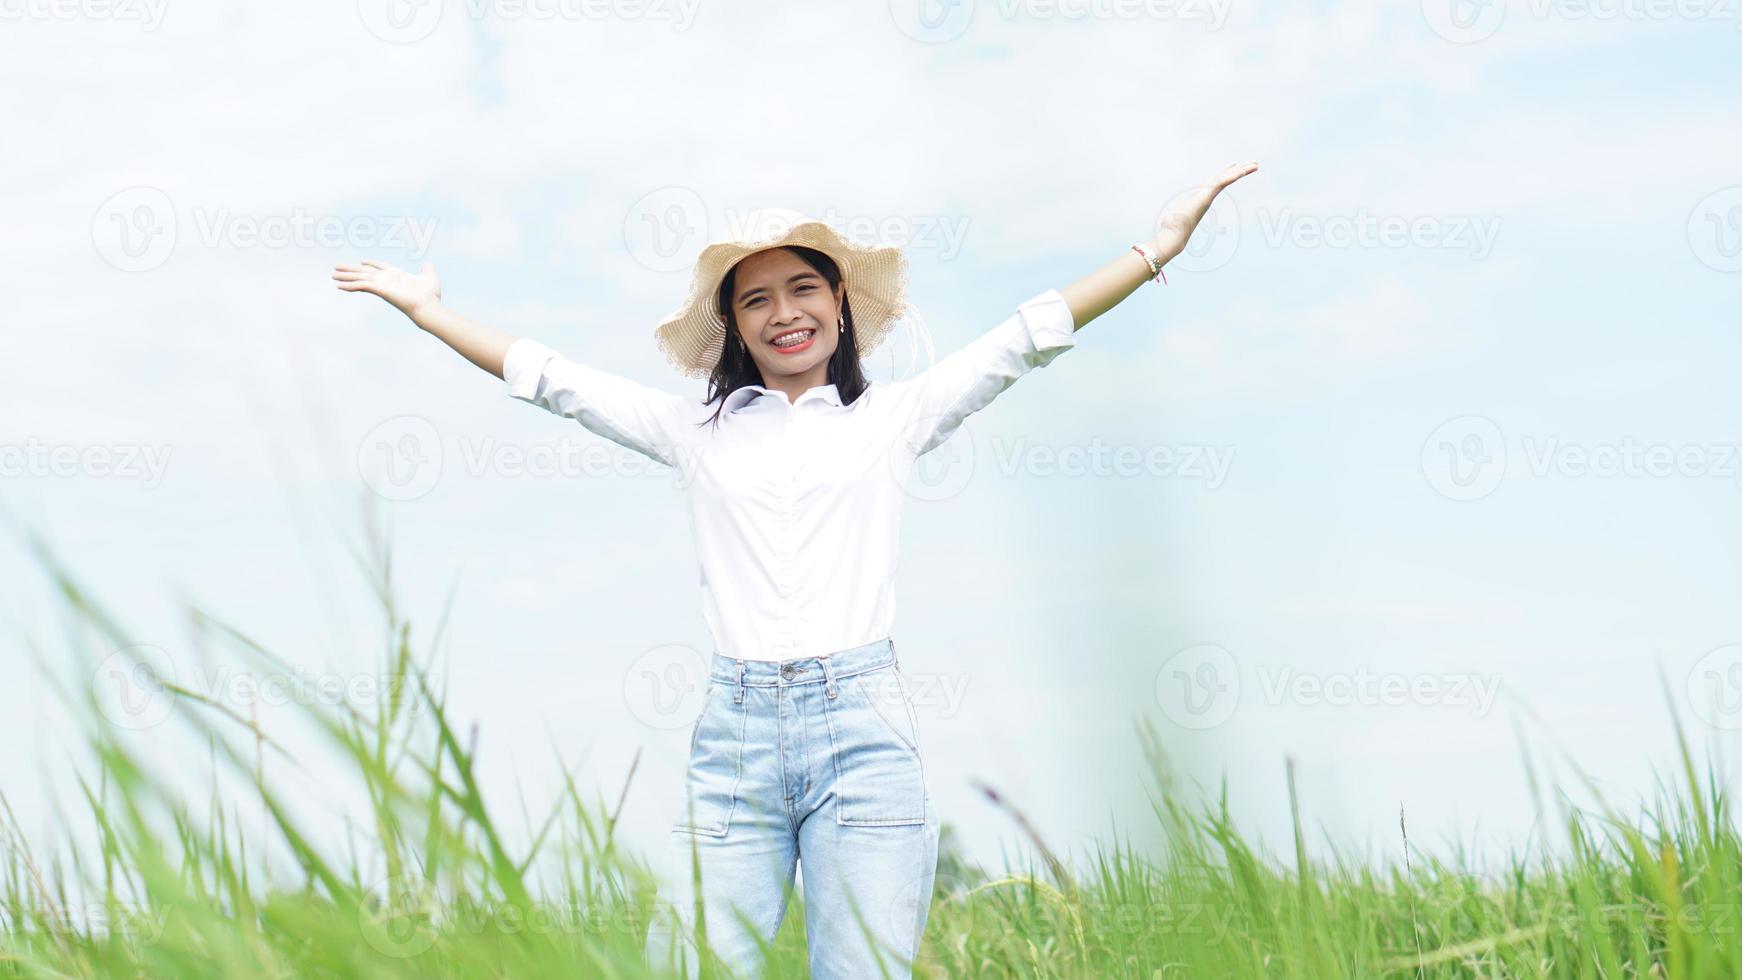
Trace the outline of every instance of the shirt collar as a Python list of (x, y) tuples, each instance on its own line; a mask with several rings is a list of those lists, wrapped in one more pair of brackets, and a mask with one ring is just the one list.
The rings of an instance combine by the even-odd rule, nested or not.
[[(785, 394), (759, 385), (747, 385), (736, 389), (727, 395), (724, 406), (725, 413), (729, 414), (734, 412), (760, 397), (767, 394), (785, 402)], [(829, 384), (810, 388), (800, 394), (794, 406), (804, 404), (807, 400), (820, 399), (838, 407), (843, 405), (836, 385)]]

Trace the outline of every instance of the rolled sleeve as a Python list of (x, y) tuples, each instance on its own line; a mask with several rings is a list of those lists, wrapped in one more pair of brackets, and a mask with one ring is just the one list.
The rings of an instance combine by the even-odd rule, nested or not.
[(1044, 292), (1020, 305), (1018, 310), (1026, 325), (1035, 352), (1046, 354), (1033, 366), (1043, 366), (1059, 353), (1075, 346), (1075, 325), (1074, 318), (1064, 297), (1055, 289)]
[(509, 395), (517, 399), (530, 402), (534, 400), (546, 363), (559, 355), (549, 347), (531, 338), (520, 338), (513, 342), (506, 353), (503, 368), (503, 378), (507, 385)]

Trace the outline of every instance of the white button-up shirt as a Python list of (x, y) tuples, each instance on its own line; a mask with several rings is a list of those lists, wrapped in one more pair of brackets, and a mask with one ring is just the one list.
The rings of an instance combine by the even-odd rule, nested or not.
[(776, 660), (823, 655), (873, 642), (893, 634), (899, 518), (914, 460), (945, 442), (963, 423), (1026, 373), (1074, 346), (1074, 319), (1058, 291), (1049, 290), (1020, 305), (1013, 316), (910, 380), (871, 383), (851, 405), (844, 405), (834, 384), (809, 388), (791, 404), (784, 393), (753, 384), (728, 393), (718, 427), (706, 424), (716, 405), (655, 389), (570, 359), (527, 337), (516, 340), (506, 354), (504, 377), (510, 395), (570, 418), (607, 439), (675, 468), (686, 497), (700, 566), (704, 617), (717, 652), (746, 660)]

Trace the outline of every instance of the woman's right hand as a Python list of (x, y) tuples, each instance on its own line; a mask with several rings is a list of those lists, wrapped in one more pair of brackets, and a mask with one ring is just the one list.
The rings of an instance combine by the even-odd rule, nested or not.
[(432, 263), (424, 262), (421, 271), (415, 274), (398, 268), (388, 263), (372, 260), (363, 260), (361, 265), (336, 265), (332, 278), (338, 281), (338, 289), (371, 293), (384, 299), (409, 317), (415, 317), (419, 311), (429, 309), (439, 304), (441, 297), (439, 280)]

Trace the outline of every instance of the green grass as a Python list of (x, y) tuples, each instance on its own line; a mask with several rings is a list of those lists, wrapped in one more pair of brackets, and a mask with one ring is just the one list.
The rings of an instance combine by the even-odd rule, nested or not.
[[(64, 818), (98, 845), (81, 851), (66, 840), (28, 840), (3, 792), (0, 799), (0, 975), (26, 977), (396, 977), (651, 976), (641, 951), (656, 888), (646, 862), (617, 843), (620, 800), (585, 800), (559, 758), (564, 800), (548, 814), (521, 814), (531, 845), (512, 848), (498, 805), (479, 792), (472, 732), (455, 732), (393, 596), (391, 562), (381, 550), (365, 561), (385, 613), (385, 670), (401, 684), (368, 711), (311, 704), (303, 710), (340, 761), (320, 763), (322, 778), (364, 790), (368, 811), (352, 815), (358, 832), (346, 849), (323, 848), (269, 774), (303, 764), (251, 720), (190, 690), (175, 691), (175, 717), (209, 745), (208, 776), (226, 770), (270, 816), (244, 830), (241, 807), (220, 797), (186, 800), (142, 761), (144, 738), (108, 723), (86, 682), (62, 690), (84, 725), (83, 811)], [(1237, 833), (1225, 797), (1193, 805), (1173, 783), (1156, 730), (1141, 722), (1136, 733), (1154, 773), (1154, 816), (1166, 844), (1147, 852), (1117, 840), (1064, 863), (1030, 832), (1037, 867), (993, 874), (962, 859), (946, 826), (938, 883), (918, 971), (921, 976), (1200, 977), (1602, 977), (1731, 978), (1742, 975), (1742, 846), (1714, 770), (1697, 763), (1677, 722), (1681, 769), (1641, 814), (1575, 807), (1560, 793), (1553, 818), (1569, 844), (1480, 874), (1412, 848), (1405, 866), (1375, 866), (1306, 850), (1299, 820), (1289, 858), (1270, 856)], [(67, 606), (75, 648), (112, 652), (136, 642), (38, 543), (34, 549)], [(202, 649), (258, 669), (287, 666), (243, 632), (190, 608), (190, 626)], [(795, 905), (770, 952), (770, 976), (805, 976), (802, 907)], [(268, 853), (288, 858), (295, 875), (268, 874)], [(1020, 810), (987, 791), (1027, 833)]]

